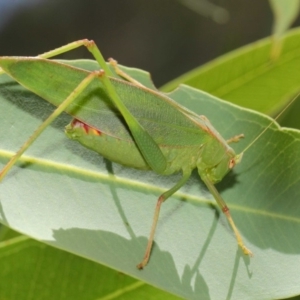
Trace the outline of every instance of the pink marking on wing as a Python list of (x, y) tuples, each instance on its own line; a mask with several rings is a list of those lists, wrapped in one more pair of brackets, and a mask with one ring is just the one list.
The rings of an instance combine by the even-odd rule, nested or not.
[(78, 127), (83, 129), (84, 130), (86, 134), (92, 134), (100, 136), (102, 133), (101, 131), (92, 127), (81, 121), (77, 119), (73, 119), (72, 123), (71, 124), (73, 128), (78, 128)]

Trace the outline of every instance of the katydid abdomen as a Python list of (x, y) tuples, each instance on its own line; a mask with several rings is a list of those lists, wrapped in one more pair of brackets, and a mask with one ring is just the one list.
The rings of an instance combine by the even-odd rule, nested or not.
[[(67, 126), (65, 131), (67, 136), (72, 139), (76, 140), (86, 147), (100, 154), (107, 159), (125, 166), (143, 170), (149, 170), (151, 169), (140, 152), (133, 139), (130, 137), (126, 139), (115, 136), (111, 136), (105, 132), (96, 130), (78, 120), (75, 119)], [(180, 146), (178, 147), (165, 145), (161, 145), (160, 148), (165, 156), (167, 161), (167, 167), (165, 171), (162, 175), (167, 175), (175, 173), (182, 170), (182, 164), (192, 169), (196, 168), (196, 163), (197, 157), (201, 156), (201, 152), (204, 145), (200, 144), (197, 146), (193, 146), (186, 148)]]

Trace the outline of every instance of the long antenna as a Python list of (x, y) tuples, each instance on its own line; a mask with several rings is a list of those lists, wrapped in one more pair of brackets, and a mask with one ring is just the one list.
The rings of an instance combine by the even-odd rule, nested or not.
[[(243, 154), (259, 139), (270, 127), (273, 123), (274, 122), (270, 122), (270, 123), (255, 139), (247, 146), (246, 147), (239, 155), (239, 156)], [(293, 104), (300, 94), (300, 92), (296, 94), (296, 95), (284, 109), (275, 117), (274, 121), (276, 121), (289, 107)]]

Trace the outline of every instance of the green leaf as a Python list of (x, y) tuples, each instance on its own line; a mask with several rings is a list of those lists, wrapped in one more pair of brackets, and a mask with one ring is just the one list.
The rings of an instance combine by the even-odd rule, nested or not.
[(179, 298), (166, 293), (114, 270), (88, 260), (32, 240), (24, 236), (20, 236), (0, 243), (0, 259), (1, 265), (0, 272), (1, 282), (0, 280), (1, 299), (11, 300), (14, 299), (40, 299), (73, 300), (113, 299), (143, 299), (147, 294), (147, 299), (167, 299), (174, 300)]
[(236, 50), (222, 56), (173, 80), (162, 88), (163, 91), (170, 91), (183, 83), (202, 90), (233, 103), (271, 115), (277, 112), (286, 105), (287, 101), (300, 90), (300, 29), (298, 28), (289, 32), (283, 39), (284, 45), (281, 56), (275, 62), (271, 62), (269, 56), (271, 45), (271, 39), (267, 38)]
[[(245, 154), (243, 160), (217, 187), (231, 209), (232, 215), (247, 245), (255, 254), (253, 260), (243, 256), (237, 248), (236, 242), (225, 218), (195, 172), (188, 184), (163, 205), (149, 265), (141, 272), (134, 267), (141, 261), (146, 245), (157, 197), (178, 180), (178, 175), (163, 177), (150, 172), (139, 171), (111, 163), (64, 136), (63, 128), (70, 120), (70, 116), (64, 115), (57, 119), (29, 149), (17, 165), (8, 174), (0, 185), (1, 222), (18, 231), (45, 243), (110, 267), (177, 295), (189, 299), (270, 299), (286, 297), (300, 293), (298, 281), (300, 264), (299, 256), (300, 248), (300, 209), (297, 203), (300, 189), (300, 163), (298, 157), (300, 146), (300, 133), (295, 130), (281, 130), (275, 125)], [(0, 76), (0, 117), (1, 123), (0, 168), (53, 109), (51, 105), (22, 88), (5, 76)], [(229, 104), (201, 91), (186, 87), (182, 87), (172, 94), (176, 100), (197, 113), (205, 115), (226, 139), (243, 132), (247, 138), (233, 146), (238, 152), (245, 148), (271, 121), (266, 116)]]

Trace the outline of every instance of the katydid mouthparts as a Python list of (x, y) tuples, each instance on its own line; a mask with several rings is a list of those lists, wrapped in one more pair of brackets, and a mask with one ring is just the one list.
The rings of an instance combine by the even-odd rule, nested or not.
[[(0, 182), (30, 145), (34, 142), (47, 126), (63, 112), (70, 114), (75, 119), (65, 128), (66, 135), (113, 162), (129, 167), (144, 170), (152, 170), (161, 175), (168, 175), (181, 172), (183, 176), (174, 186), (158, 197), (147, 246), (143, 260), (137, 265), (137, 269), (143, 269), (149, 261), (161, 205), (166, 200), (184, 185), (190, 177), (193, 170), (197, 168), (200, 177), (211, 193), (228, 220), (236, 237), (238, 245), (242, 250), (244, 254), (252, 256), (252, 252), (245, 246), (232, 218), (229, 209), (214, 185), (221, 180), (236, 164), (240, 162), (243, 154), (265, 131), (268, 127), (240, 154), (236, 154), (229, 144), (233, 142), (238, 142), (243, 135), (238, 135), (226, 141), (214, 128), (206, 117), (198, 115), (179, 104), (158, 90), (148, 88), (122, 71), (114, 60), (108, 61), (118, 76), (113, 73), (106, 63), (95, 42), (87, 40), (80, 40), (35, 57), (0, 57), (0, 66), (4, 72), (24, 87), (57, 107), (52, 114), (48, 117), (10, 160), (0, 172)], [(92, 54), (99, 65), (99, 71), (92, 72), (47, 59), (76, 48), (84, 45)]]

